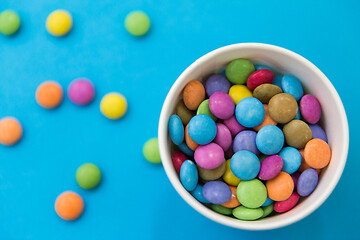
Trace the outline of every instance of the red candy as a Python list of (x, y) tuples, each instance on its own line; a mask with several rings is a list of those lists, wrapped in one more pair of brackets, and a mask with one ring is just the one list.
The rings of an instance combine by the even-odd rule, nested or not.
[(183, 152), (178, 151), (174, 151), (172, 155), (172, 161), (175, 168), (178, 173), (180, 174), (180, 170), (183, 163), (183, 162), (187, 160), (187, 156), (182, 153)]
[(256, 87), (261, 85), (267, 83), (271, 84), (273, 82), (274, 78), (274, 73), (270, 70), (266, 69), (263, 69), (256, 71), (250, 75), (247, 81), (247, 86), (250, 90), (254, 90)]
[(300, 197), (296, 192), (293, 192), (291, 196), (287, 199), (283, 201), (276, 202), (274, 205), (274, 211), (281, 213), (286, 212), (293, 208), (297, 203)]

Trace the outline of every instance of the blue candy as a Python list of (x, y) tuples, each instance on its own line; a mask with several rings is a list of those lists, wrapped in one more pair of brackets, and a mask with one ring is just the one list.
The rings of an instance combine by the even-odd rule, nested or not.
[(287, 172), (288, 174), (292, 174), (298, 170), (301, 164), (302, 158), (301, 154), (300, 153), (296, 148), (290, 147), (285, 147), (280, 151), (279, 156), (282, 157), (283, 161), (283, 166), (282, 170), (283, 172)]
[(193, 157), (194, 155), (194, 151), (189, 148), (185, 142), (184, 142), (179, 145), (178, 146), (181, 151), (185, 154), (190, 157)]
[(257, 99), (253, 97), (246, 97), (239, 102), (236, 107), (235, 114), (236, 118), (240, 124), (244, 126), (244, 127), (251, 128), (255, 127), (261, 124), (264, 119), (265, 114), (265, 110), (263, 104)]
[(313, 140), (315, 138), (323, 139), (322, 140), (326, 142), (329, 140), (327, 140), (327, 136), (325, 132), (319, 124), (308, 124), (308, 125), (310, 128), (312, 132), (312, 136)]
[(184, 128), (181, 120), (180, 117), (174, 114), (170, 117), (168, 126), (169, 130), (170, 137), (174, 144), (176, 145), (180, 145), (184, 140)]
[(303, 88), (300, 81), (295, 77), (291, 75), (284, 75), (281, 81), (281, 87), (284, 93), (287, 93), (293, 96), (296, 100), (297, 101), (299, 101), (303, 95)]
[(261, 206), (261, 207), (265, 207), (268, 206), (273, 203), (273, 200), (268, 197), (267, 198), (264, 204), (262, 205)]
[(274, 70), (269, 67), (264, 65), (255, 65), (254, 68), (255, 66), (255, 71), (261, 70), (262, 69), (266, 69), (271, 70), (274, 74), (275, 76), (275, 72), (273, 71)]
[(181, 182), (185, 189), (189, 191), (193, 191), (196, 187), (198, 183), (198, 174), (197, 169), (195, 163), (190, 160), (186, 160), (181, 166), (180, 173), (180, 178)]
[(284, 135), (282, 131), (276, 126), (272, 125), (268, 125), (263, 127), (262, 127), (259, 131), (256, 136), (256, 145), (260, 152), (266, 155), (273, 155), (279, 152), (282, 148), (284, 144)]
[(228, 93), (231, 86), (230, 82), (229, 82), (225, 76), (219, 74), (215, 74), (211, 76), (210, 76), (206, 82), (205, 84), (205, 88), (206, 92), (209, 97), (214, 93), (218, 91), (222, 91), (223, 92)]
[(298, 105), (298, 110), (296, 116), (295, 115), (294, 120), (300, 120), (301, 119), (301, 115), (300, 108)]
[(300, 175), (300, 176), (297, 183), (297, 191), (299, 195), (304, 197), (309, 195), (313, 192), (316, 187), (318, 183), (318, 174), (315, 169), (310, 168), (306, 170)]
[(191, 139), (197, 143), (203, 145), (205, 145), (211, 142), (215, 137), (217, 132), (217, 128), (215, 123), (213, 119), (207, 115), (203, 114), (201, 114), (194, 116), (190, 121), (188, 127), (188, 132)]
[(202, 185), (198, 184), (194, 190), (190, 192), (194, 198), (198, 200), (199, 202), (204, 203), (211, 203), (207, 200), (206, 200), (202, 193), (203, 187)]
[(249, 151), (245, 150), (241, 150), (241, 151), (236, 152), (232, 157), (230, 161), (230, 168), (234, 175), (238, 178), (246, 181), (254, 179), (258, 174), (261, 166), (260, 161), (257, 156), (253, 153)]
[(273, 83), (271, 83), (281, 88), (282, 89), (281, 83), (283, 76), (281, 75), (277, 75), (279, 76), (275, 76), (274, 79)]
[(257, 149), (256, 142), (256, 135), (257, 135), (255, 131), (247, 130), (246, 130), (237, 134), (233, 142), (233, 149), (234, 153), (239, 151), (242, 150), (247, 150), (253, 153), (258, 156), (260, 155), (260, 151)]

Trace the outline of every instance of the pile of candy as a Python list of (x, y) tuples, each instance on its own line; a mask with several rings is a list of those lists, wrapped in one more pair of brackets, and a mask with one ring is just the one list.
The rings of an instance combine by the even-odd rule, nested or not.
[(257, 65), (246, 59), (235, 59), (226, 66), (225, 76), (218, 74), (211, 75), (204, 83), (196, 80), (191, 81), (184, 87), (182, 97), (169, 121), (169, 134), (176, 149), (172, 154), (172, 161), (183, 185), (196, 199), (220, 214), (231, 215), (242, 220), (254, 220), (266, 217), (274, 211), (280, 213), (287, 212), (297, 204), (300, 198), (310, 195), (316, 188), (321, 169), (329, 164), (331, 156), (326, 134), (319, 124), (321, 116), (321, 106), (316, 97), (304, 93), (301, 82), (292, 75), (276, 76), (274, 71), (267, 66)]

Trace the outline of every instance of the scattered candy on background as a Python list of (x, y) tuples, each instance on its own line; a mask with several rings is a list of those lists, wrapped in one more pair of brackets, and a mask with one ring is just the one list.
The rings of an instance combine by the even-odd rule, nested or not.
[(126, 16), (125, 23), (125, 27), (129, 33), (135, 36), (142, 36), (146, 34), (149, 30), (150, 26), (150, 20), (148, 16), (144, 12), (140, 11), (133, 11)]
[(36, 93), (36, 100), (39, 105), (44, 108), (50, 109), (58, 107), (61, 103), (63, 98), (63, 92), (62, 88), (60, 84), (54, 81), (47, 81), (45, 82), (44, 82), (37, 88)]
[(4, 145), (13, 145), (17, 143), (21, 138), (23, 133), (22, 127), (19, 121), (16, 119), (12, 117), (5, 117), (0, 120), (0, 143)]
[(63, 36), (67, 34), (68, 34), (72, 27), (73, 23), (72, 17), (71, 17), (70, 13), (64, 10), (54, 10), (48, 17), (46, 21), (46, 28), (49, 33), (54, 36), (59, 37)]
[(4, 10), (4, 11), (0, 13), (0, 32), (4, 34), (5, 35), (12, 35), (16, 33), (20, 27), (20, 19), (18, 15), (15, 11), (11, 10)]
[(123, 117), (127, 110), (127, 102), (124, 96), (119, 93), (113, 92), (105, 95), (102, 99), (100, 105), (100, 110), (103, 115), (108, 118), (111, 119), (115, 120), (120, 118)]
[(101, 180), (101, 173), (98, 167), (95, 165), (91, 163), (87, 163), (82, 165), (77, 169), (76, 174), (76, 180), (80, 187), (81, 187), (85, 189), (92, 189), (98, 186)]
[(80, 195), (74, 192), (70, 191), (65, 191), (58, 196), (55, 202), (55, 210), (56, 212), (62, 219), (70, 221), (70, 220), (74, 220), (80, 217), (83, 212), (84, 208), (84, 202)]

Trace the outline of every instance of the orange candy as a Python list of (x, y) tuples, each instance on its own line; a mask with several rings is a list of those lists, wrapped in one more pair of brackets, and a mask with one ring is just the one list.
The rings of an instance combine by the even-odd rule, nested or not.
[(276, 177), (266, 182), (266, 186), (269, 198), (275, 201), (283, 201), (289, 198), (293, 192), (294, 188), (294, 183), (291, 176), (288, 173), (284, 172), (280, 172)]
[(306, 145), (304, 149), (304, 158), (306, 163), (311, 167), (315, 169), (319, 169), (323, 168), (329, 164), (331, 157), (331, 153), (329, 145), (324, 141), (320, 139), (316, 138), (311, 140), (310, 140)]
[(205, 98), (205, 89), (203, 85), (200, 81), (195, 80), (191, 80), (185, 87), (183, 93), (183, 99), (184, 103), (189, 110), (196, 110), (201, 103)]
[(236, 190), (237, 192), (237, 188), (233, 186), (227, 185), (230, 187), (232, 194), (231, 199), (227, 202), (221, 205), (228, 208), (233, 208), (237, 207), (241, 205), (237, 197)]
[(47, 81), (45, 82), (44, 82), (37, 88), (36, 93), (36, 100), (39, 105), (45, 108), (49, 109), (57, 107), (61, 102), (63, 97), (63, 92), (62, 88), (57, 82), (51, 81)]
[(83, 199), (76, 193), (71, 191), (67, 191), (62, 193), (57, 197), (55, 204), (55, 210), (56, 212), (59, 216), (60, 217), (65, 220), (74, 220), (78, 218), (79, 218), (82, 213), (84, 208), (84, 204)]
[(270, 117), (268, 110), (268, 106), (269, 105), (265, 104), (264, 103), (265, 115), (263, 122), (259, 125), (253, 128), (256, 131), (258, 131), (263, 127), (267, 125), (275, 125), (276, 127), (277, 123)]
[[(301, 153), (302, 159), (301, 164), (298, 170), (300, 172), (302, 172), (310, 168), (312, 168), (305, 162), (304, 155), (304, 149), (300, 149), (299, 152)], [(319, 175), (321, 171), (321, 169), (315, 169), (318, 173)]]
[(22, 135), (22, 127), (19, 121), (16, 119), (12, 117), (6, 117), (0, 120), (0, 143), (4, 145), (12, 145), (16, 143), (21, 139)]
[(196, 149), (199, 145), (200, 144), (198, 144), (194, 141), (193, 141), (189, 135), (188, 130), (188, 123), (185, 128), (185, 141), (188, 146), (191, 150), (195, 151)]

